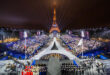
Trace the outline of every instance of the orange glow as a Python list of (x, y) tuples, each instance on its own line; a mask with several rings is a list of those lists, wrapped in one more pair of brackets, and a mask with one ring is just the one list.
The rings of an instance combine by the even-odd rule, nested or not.
[[(8, 39), (4, 39), (3, 42), (5, 43), (9, 42), (13, 42), (19, 40), (18, 38), (6, 38)], [(2, 40), (0, 40), (0, 43), (2, 43)]]
[(60, 29), (57, 27), (53, 27), (50, 29), (50, 33), (53, 33), (51, 32), (56, 31), (60, 33)]

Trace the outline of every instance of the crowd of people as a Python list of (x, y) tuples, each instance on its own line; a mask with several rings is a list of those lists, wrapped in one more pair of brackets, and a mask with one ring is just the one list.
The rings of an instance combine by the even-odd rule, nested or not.
[(62, 63), (61, 68), (61, 75), (84, 75), (84, 68), (80, 66), (76, 66), (72, 63)]
[[(61, 75), (74, 75), (72, 74), (77, 75), (105, 75), (106, 71), (105, 70), (105, 65), (102, 63), (92, 58), (87, 59), (83, 60), (80, 62), (80, 65), (75, 65), (75, 64), (70, 62), (66, 62), (61, 64), (61, 70), (60, 68), (61, 72)], [(11, 73), (11, 75), (16, 75), (23, 74), (21, 75), (28, 74), (32, 75), (30, 74), (35, 75), (33, 74), (38, 75), (47, 75), (48, 73), (47, 74), (48, 70), (48, 66), (45, 64), (37, 64), (37, 63), (34, 65), (29, 64), (25, 65), (27, 64), (23, 65), (22, 63), (17, 64), (19, 63), (13, 62), (13, 63), (11, 62), (9, 63), (8, 64), (7, 62), (6, 67), (4, 71), (7, 73)]]
[(24, 65), (21, 63), (11, 60), (9, 61), (4, 61), (2, 62), (1, 60), (0, 65), (0, 69), (1, 67), (0, 71), (0, 75), (20, 75), (20, 72), (24, 69)]
[(93, 58), (88, 58), (90, 59), (86, 59), (81, 62), (82, 67), (85, 69), (85, 74), (94, 75), (105, 75), (106, 72), (105, 71), (106, 66), (101, 62), (96, 60)]
[(34, 66), (25, 66), (25, 68), (22, 72), (21, 71), (22, 75), (47, 75), (47, 68), (45, 64), (37, 64)]
[[(41, 45), (48, 39), (48, 36), (46, 35), (42, 35), (38, 36), (34, 36), (26, 39), (26, 41), (25, 43), (25, 39), (21, 40), (18, 41), (13, 43), (14, 42), (7, 43), (5, 44), (9, 47), (8, 48), (14, 51), (23, 52), (21, 53), (31, 54)], [(11, 44), (12, 44), (12, 45), (11, 46)]]
[(55, 53), (53, 54), (49, 54), (42, 57), (41, 56), (41, 60), (45, 60), (48, 61), (50, 59), (48, 58), (54, 57), (59, 59), (60, 60), (68, 60), (68, 57), (60, 54)]
[(81, 39), (80, 37), (72, 37), (69, 35), (62, 35), (61, 38), (66, 44), (72, 48), (73, 51), (74, 49), (74, 54), (78, 55), (79, 54), (83, 52), (81, 51), (86, 51), (95, 49), (101, 46), (102, 44), (102, 42), (94, 40), (91, 40), (83, 39), (83, 44), (82, 42), (83, 48), (83, 50), (81, 45), (78, 45)]
[(12, 62), (5, 64), (5, 67), (3, 68), (4, 72), (2, 73), (0, 73), (0, 75), (4, 74), (3, 75), (5, 74), (14, 75), (47, 75), (47, 68), (46, 64), (41, 64), (31, 65), (27, 64), (29, 65), (24, 65), (20, 63), (10, 61)]
[(79, 66), (76, 66), (72, 63), (63, 63), (61, 66), (61, 75), (74, 75), (72, 74), (77, 75), (105, 75), (106, 73), (105, 69), (106, 67), (104, 64), (92, 58), (88, 59), (86, 59), (81, 62)]

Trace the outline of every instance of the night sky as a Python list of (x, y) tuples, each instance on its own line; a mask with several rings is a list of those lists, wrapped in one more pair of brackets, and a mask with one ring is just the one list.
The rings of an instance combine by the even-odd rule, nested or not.
[[(96, 27), (100, 27), (109, 26), (110, 24), (110, 0), (56, 0), (57, 6), (56, 8), (57, 12), (57, 22), (61, 30), (70, 29), (83, 28)], [(8, 27), (23, 28), (42, 29), (47, 30), (51, 27), (53, 14), (53, 0), (0, 0), (0, 26), (3, 27)]]

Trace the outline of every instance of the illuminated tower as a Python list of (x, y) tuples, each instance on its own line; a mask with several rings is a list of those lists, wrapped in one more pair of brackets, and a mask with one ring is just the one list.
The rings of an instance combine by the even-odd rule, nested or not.
[(60, 30), (57, 23), (56, 22), (56, 2), (54, 0), (54, 10), (53, 15), (54, 13), (53, 17), (53, 21), (52, 26), (49, 32), (52, 33), (60, 33)]

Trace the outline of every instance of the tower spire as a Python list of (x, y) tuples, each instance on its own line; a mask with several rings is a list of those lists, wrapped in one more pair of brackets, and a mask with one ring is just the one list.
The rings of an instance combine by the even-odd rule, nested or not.
[(53, 20), (53, 24), (56, 24), (56, 2), (54, 0), (54, 13)]

